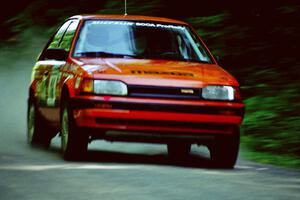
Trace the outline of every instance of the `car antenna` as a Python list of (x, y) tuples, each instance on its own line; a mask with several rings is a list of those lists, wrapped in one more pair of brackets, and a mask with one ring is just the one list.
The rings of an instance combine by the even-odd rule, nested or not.
[(124, 0), (124, 16), (127, 16), (127, 0)]

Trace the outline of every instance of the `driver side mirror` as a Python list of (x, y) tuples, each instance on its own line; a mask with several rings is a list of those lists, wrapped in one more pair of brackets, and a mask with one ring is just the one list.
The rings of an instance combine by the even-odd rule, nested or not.
[(65, 61), (66, 60), (68, 56), (68, 52), (66, 50), (59, 48), (48, 48), (50, 49), (46, 49), (44, 53), (42, 54), (41, 59), (44, 60), (44, 59), (57, 60)]

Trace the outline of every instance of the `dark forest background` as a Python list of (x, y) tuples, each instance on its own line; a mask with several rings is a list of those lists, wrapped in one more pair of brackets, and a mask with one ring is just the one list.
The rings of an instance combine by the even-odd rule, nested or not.
[[(300, 2), (289, 0), (230, 0), (150, 0), (146, 1), (138, 0), (128, 0), (128, 14), (133, 15), (145, 15), (166, 17), (178, 19), (188, 22), (194, 27), (211, 50), (215, 56), (221, 56), (220, 64), (237, 78), (241, 85), (244, 102), (247, 106), (245, 119), (242, 128), (242, 145), (253, 159), (295, 167), (300, 167), (300, 61), (299, 56), (300, 34)], [(53, 0), (49, 1), (33, 0), (9, 0), (1, 3), (0, 30), (0, 46), (12, 46), (25, 41), (30, 42), (38, 34), (48, 38), (65, 19), (73, 15), (87, 13), (110, 14), (124, 14), (124, 0)]]

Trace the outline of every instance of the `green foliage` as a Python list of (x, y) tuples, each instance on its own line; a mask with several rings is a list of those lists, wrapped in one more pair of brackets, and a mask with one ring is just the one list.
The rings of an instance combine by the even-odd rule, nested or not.
[(244, 122), (242, 127), (243, 133), (248, 139), (246, 145), (250, 148), (256, 151), (263, 151), (278, 154), (282, 154), (296, 156), (300, 156), (300, 118), (299, 113), (300, 107), (299, 96), (300, 88), (298, 83), (287, 84), (283, 86), (273, 88), (268, 86), (260, 88), (260, 90), (258, 94), (245, 100), (246, 108), (246, 113)]

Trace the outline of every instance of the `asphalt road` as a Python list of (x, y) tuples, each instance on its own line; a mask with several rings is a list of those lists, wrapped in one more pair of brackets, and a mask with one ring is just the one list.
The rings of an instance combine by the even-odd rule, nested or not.
[(45, 41), (37, 38), (28, 45), (24, 44), (18, 47), (2, 48), (0, 52), (0, 200), (20, 199), (24, 200), (63, 199), (98, 199), (109, 200), (113, 199), (124, 200), (146, 200), (166, 199), (170, 200), (215, 199), (271, 199), (300, 199), (300, 173), (292, 170), (250, 162), (240, 157), (234, 170), (211, 169), (206, 149), (192, 146), (192, 156), (180, 162), (174, 162), (168, 158), (165, 146), (161, 145), (118, 143), (94, 142), (89, 146), (89, 154), (87, 160), (80, 162), (67, 162), (61, 159), (59, 137), (55, 138), (52, 143), (50, 149), (32, 148), (26, 142), (25, 120), (26, 110), (27, 89), (30, 81), (30, 72), (35, 58)]

